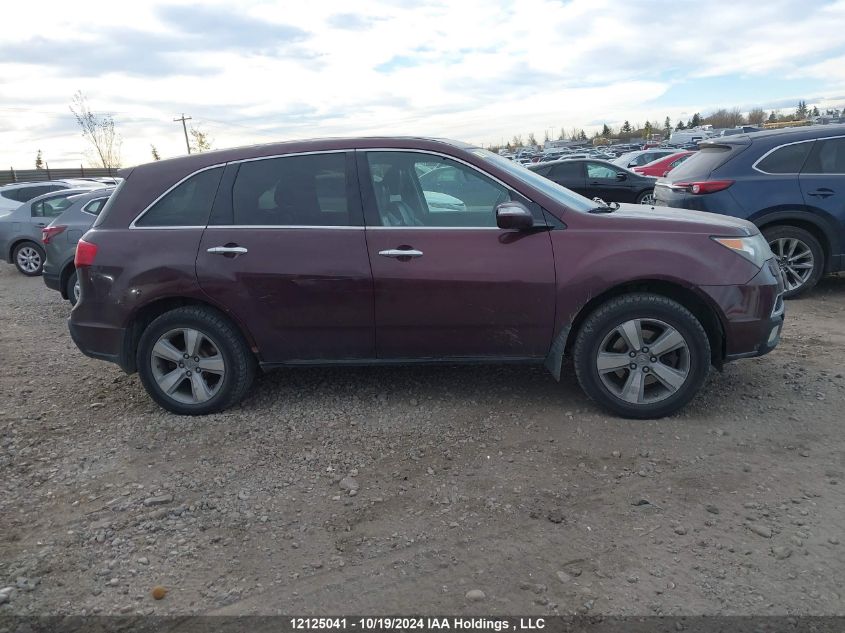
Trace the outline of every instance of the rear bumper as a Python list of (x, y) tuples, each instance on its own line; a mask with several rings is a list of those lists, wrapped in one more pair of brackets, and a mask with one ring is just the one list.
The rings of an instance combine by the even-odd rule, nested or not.
[(124, 371), (130, 372), (125, 351), (126, 330), (119, 328), (114, 328), (91, 324), (73, 322), (72, 317), (67, 320), (70, 334), (73, 341), (83, 354), (96, 359), (117, 363)]
[(65, 299), (63, 291), (61, 286), (61, 282), (60, 275), (47, 270), (45, 267), (42, 273), (42, 278), (46, 286), (51, 289), (62, 293)]
[(724, 361), (730, 361), (743, 358), (761, 356), (773, 350), (779, 342), (785, 315), (785, 304), (782, 297), (784, 289), (778, 268), (773, 259), (767, 262), (753, 279), (746, 284), (729, 286), (705, 286), (701, 288), (720, 308), (723, 315), (723, 325), (725, 338)]

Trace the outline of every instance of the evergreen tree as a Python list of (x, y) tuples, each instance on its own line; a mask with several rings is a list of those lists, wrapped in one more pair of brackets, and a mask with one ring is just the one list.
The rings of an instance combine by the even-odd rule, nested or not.
[(776, 111), (772, 110), (768, 118), (768, 122), (777, 122), (777, 116)]
[(677, 124), (675, 129), (678, 130), (682, 130), (686, 129), (686, 125), (684, 124), (683, 120), (679, 120)]
[(807, 115), (808, 111), (806, 105), (807, 104), (803, 101), (799, 101), (798, 106), (796, 110), (796, 117), (799, 119), (805, 119)]
[(604, 138), (609, 138), (611, 135), (611, 131), (607, 124), (604, 124), (603, 127), (601, 134)]
[(151, 144), (151, 151), (152, 157), (154, 161), (158, 161), (161, 159), (156, 147), (154, 147), (156, 146)]
[(39, 149), (37, 152), (35, 163), (35, 168), (39, 170), (44, 168), (43, 162), (42, 151)]
[(628, 120), (625, 120), (622, 126), (620, 131), (623, 133), (627, 134), (631, 133), (632, 129), (630, 124)]
[(690, 121), (689, 127), (696, 128), (694, 127), (699, 127), (701, 124), (701, 117), (699, 113), (695, 113)]

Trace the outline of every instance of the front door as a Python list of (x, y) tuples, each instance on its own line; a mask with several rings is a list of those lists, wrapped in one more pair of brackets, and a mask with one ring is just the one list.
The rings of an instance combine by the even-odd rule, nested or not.
[(632, 188), (628, 179), (628, 172), (604, 162), (585, 162), (587, 187), (591, 194), (590, 198), (596, 196), (607, 202), (634, 202), (636, 193)]
[[(360, 151), (358, 161), (367, 220), (367, 241), (375, 291), (376, 345), (379, 359), (402, 359), (543, 358), (547, 353), (552, 337), (555, 313), (555, 272), (550, 237), (543, 228), (526, 231), (502, 230), (496, 227), (495, 206), (519, 195), (464, 163), (436, 154), (408, 151)], [(535, 204), (535, 222), (544, 224), (542, 212)]]
[(330, 152), (246, 161), (226, 168), (209, 224), (203, 234), (197, 257), (197, 274), (202, 290), (235, 315), (253, 334), (262, 360), (268, 363), (369, 359), (375, 357), (372, 282), (352, 152)]

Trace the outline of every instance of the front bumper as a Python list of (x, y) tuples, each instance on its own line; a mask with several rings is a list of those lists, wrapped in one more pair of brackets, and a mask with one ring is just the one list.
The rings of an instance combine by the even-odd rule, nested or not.
[(785, 315), (785, 304), (783, 300), (784, 287), (779, 269), (774, 259), (770, 259), (747, 284), (727, 286), (703, 286), (703, 290), (720, 309), (723, 316), (724, 342), (724, 361), (730, 361), (743, 358), (761, 356), (773, 350), (779, 342)]

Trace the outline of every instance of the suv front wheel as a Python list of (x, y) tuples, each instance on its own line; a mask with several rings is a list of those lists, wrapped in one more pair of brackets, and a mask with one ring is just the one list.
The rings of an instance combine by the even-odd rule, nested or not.
[(797, 296), (813, 288), (818, 282), (824, 272), (824, 252), (820, 243), (811, 233), (799, 227), (783, 225), (764, 228), (762, 232), (777, 260), (783, 275), (786, 291), (783, 297), (788, 298)]
[(253, 381), (255, 370), (255, 359), (239, 331), (220, 312), (199, 305), (173, 309), (152, 321), (142, 334), (137, 351), (137, 367), (143, 385), (152, 398), (165, 409), (181, 415), (200, 415), (222, 411), (240, 401)]
[(584, 391), (600, 405), (614, 413), (629, 418), (658, 418), (674, 413), (690, 401), (700, 389), (709, 371), (710, 349), (708, 337), (701, 324), (689, 310), (669, 298), (649, 293), (635, 293), (614, 298), (598, 308), (585, 320), (576, 339), (573, 356), (577, 377)]

